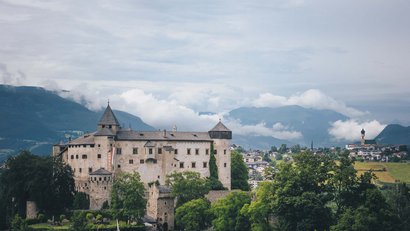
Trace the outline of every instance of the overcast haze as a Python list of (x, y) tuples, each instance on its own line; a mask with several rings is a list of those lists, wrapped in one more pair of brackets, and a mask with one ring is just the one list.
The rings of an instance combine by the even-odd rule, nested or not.
[[(242, 106), (269, 106), (298, 105), (310, 108), (335, 110), (351, 118), (347, 121), (336, 121), (328, 132), (338, 139), (353, 140), (358, 137), (356, 129), (366, 126), (369, 136), (377, 135), (387, 123), (398, 122), (404, 125), (410, 125), (410, 77), (410, 0), (355, 0), (329, 1), (277, 0), (255, 1), (249, 0), (187, 1), (91, 1), (1, 0), (0, 5), (0, 80), (3, 84), (40, 86), (56, 90), (60, 89), (71, 90), (63, 95), (78, 100), (85, 97), (90, 109), (100, 109), (110, 99), (112, 107), (129, 112), (141, 117), (144, 121), (158, 128), (170, 128), (175, 124), (183, 130), (198, 129), (207, 129), (230, 110)], [(227, 124), (236, 132), (242, 134), (268, 134), (279, 138), (300, 137), (299, 133), (280, 124), (268, 129), (262, 124), (244, 127), (240, 122), (227, 120)], [(204, 111), (217, 113), (217, 115), (198, 115)]]

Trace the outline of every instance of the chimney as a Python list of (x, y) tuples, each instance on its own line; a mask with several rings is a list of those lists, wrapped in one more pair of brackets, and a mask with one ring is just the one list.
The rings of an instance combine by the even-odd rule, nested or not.
[(163, 137), (166, 138), (167, 137), (166, 134), (166, 129), (164, 129), (163, 132)]

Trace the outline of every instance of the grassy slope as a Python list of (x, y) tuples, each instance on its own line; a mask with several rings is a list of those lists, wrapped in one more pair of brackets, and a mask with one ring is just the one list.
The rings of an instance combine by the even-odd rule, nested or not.
[[(379, 181), (389, 183), (394, 183), (397, 179), (401, 182), (403, 182), (410, 183), (410, 164), (406, 163), (391, 163), (371, 162), (355, 162), (355, 168), (358, 172), (359, 175), (365, 171), (372, 170), (370, 169), (375, 170), (375, 174), (378, 178)], [(383, 171), (381, 170), (385, 169), (388, 171)]]

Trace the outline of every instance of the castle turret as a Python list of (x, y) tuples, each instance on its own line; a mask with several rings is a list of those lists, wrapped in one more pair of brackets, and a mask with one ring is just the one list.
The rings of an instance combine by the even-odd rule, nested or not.
[(90, 187), (89, 191), (90, 199), (90, 209), (93, 210), (98, 210), (102, 208), (104, 202), (110, 203), (110, 198), (113, 181), (112, 173), (102, 168), (89, 174), (89, 178), (88, 180)]
[(108, 105), (103, 114), (98, 124), (98, 133), (100, 133), (100, 135), (111, 135), (116, 134), (117, 131), (121, 128), (119, 123), (111, 108), (109, 104)]
[(158, 230), (162, 230), (166, 231), (170, 230), (174, 230), (174, 202), (175, 198), (171, 195), (171, 189), (166, 186), (162, 186), (154, 184), (149, 186), (149, 197), (147, 203), (147, 216), (155, 221), (158, 225)]
[(229, 189), (231, 188), (231, 168), (230, 164), (231, 162), (230, 141), (232, 138), (232, 131), (227, 128), (220, 120), (217, 125), (212, 129), (208, 133), (214, 144), (214, 152), (218, 168), (218, 175), (219, 179), (224, 186)]

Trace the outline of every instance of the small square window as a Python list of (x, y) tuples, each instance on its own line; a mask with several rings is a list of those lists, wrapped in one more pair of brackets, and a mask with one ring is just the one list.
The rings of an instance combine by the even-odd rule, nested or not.
[(117, 168), (121, 168), (121, 165), (117, 165)]
[(191, 165), (192, 168), (196, 168), (196, 162), (192, 162)]
[(203, 168), (207, 168), (207, 162), (203, 162)]
[(138, 154), (138, 148), (133, 148), (133, 152), (134, 156), (136, 154)]
[(82, 157), (82, 159), (87, 159), (87, 155), (83, 154)]
[(227, 151), (228, 150), (224, 149), (224, 155), (226, 155)]
[(92, 172), (92, 168), (89, 168), (88, 171), (90, 174)]
[(71, 155), (71, 159), (74, 159), (74, 155)]
[(215, 148), (214, 152), (215, 156), (217, 154), (217, 150)]
[(100, 159), (101, 158), (101, 154), (97, 154), (97, 158)]
[(199, 155), (199, 149), (195, 149), (195, 155)]
[(142, 158), (140, 161), (140, 164), (144, 164), (144, 160)]
[(76, 159), (79, 159), (79, 157), (80, 156), (76, 155)]
[(158, 148), (158, 154), (162, 154), (162, 148)]
[(227, 163), (224, 163), (224, 167), (227, 167)]
[(178, 149), (174, 149), (174, 154), (178, 154)]
[(96, 145), (99, 147), (101, 147), (101, 144)]
[(148, 152), (149, 150), (149, 154), (153, 154), (153, 149), (151, 148), (149, 148)]
[(129, 164), (133, 164), (133, 159), (130, 159), (129, 162)]
[(209, 149), (206, 149), (205, 152), (206, 155), (209, 155)]
[(187, 150), (187, 155), (190, 155), (191, 153), (191, 149), (189, 147)]
[(122, 154), (122, 149), (121, 148), (117, 148), (116, 150), (116, 154)]
[(82, 168), (79, 168), (79, 172), (81, 173), (82, 172)]
[(184, 162), (180, 162), (179, 165), (180, 168), (184, 168)]

